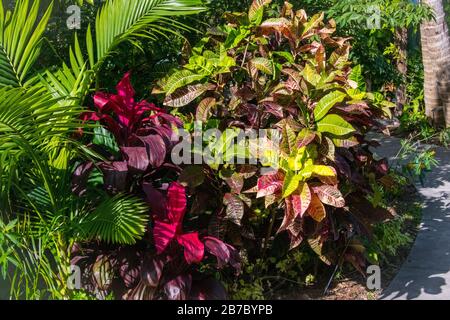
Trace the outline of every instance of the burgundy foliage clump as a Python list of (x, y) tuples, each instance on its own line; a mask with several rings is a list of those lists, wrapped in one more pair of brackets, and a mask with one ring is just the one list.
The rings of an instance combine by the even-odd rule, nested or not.
[[(173, 131), (182, 126), (182, 122), (176, 117), (146, 101), (135, 102), (135, 93), (130, 80), (131, 73), (127, 73), (116, 87), (118, 94), (97, 93), (94, 97), (96, 111), (83, 113), (82, 120), (98, 122), (112, 134), (120, 152), (115, 156), (100, 145), (88, 144), (111, 161), (97, 163), (89, 162), (80, 164), (75, 171), (72, 183), (74, 193), (83, 196), (87, 191), (89, 177), (97, 167), (103, 176), (105, 191), (112, 194), (121, 193), (130, 193), (142, 197), (149, 205), (149, 213), (152, 219), (146, 235), (142, 241), (133, 246), (116, 246), (98, 242), (80, 243), (75, 246), (72, 253), (73, 262), (84, 268), (84, 287), (93, 292), (105, 293), (112, 291), (119, 297), (126, 299), (225, 299), (226, 294), (222, 284), (213, 278), (201, 275), (196, 270), (195, 264), (199, 264), (209, 257), (215, 257), (218, 269), (230, 264), (239, 272), (240, 264), (236, 249), (217, 238), (208, 235), (206, 227), (197, 226), (185, 217), (188, 209), (188, 196), (186, 188), (175, 180), (182, 169), (170, 162), (170, 152), (177, 141), (172, 141)], [(192, 232), (184, 232), (184, 225), (188, 225)]]

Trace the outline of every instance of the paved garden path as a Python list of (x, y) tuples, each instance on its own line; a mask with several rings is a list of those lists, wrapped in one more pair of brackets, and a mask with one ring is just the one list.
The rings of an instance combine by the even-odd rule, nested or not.
[[(408, 258), (388, 288), (383, 292), (381, 299), (391, 300), (396, 299), (418, 299), (422, 300), (437, 299), (450, 299), (450, 151), (443, 148), (436, 147), (436, 158), (440, 163), (438, 167), (428, 174), (424, 186), (418, 184), (417, 189), (424, 202), (423, 216), (418, 235)], [(400, 148), (400, 141), (395, 138), (380, 136), (374, 138), (380, 141), (382, 146), (373, 151), (378, 155), (389, 158), (391, 162), (395, 162), (395, 156)]]

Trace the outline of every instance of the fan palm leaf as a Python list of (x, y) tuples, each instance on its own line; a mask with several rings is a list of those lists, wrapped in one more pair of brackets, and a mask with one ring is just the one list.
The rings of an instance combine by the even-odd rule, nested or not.
[(145, 232), (146, 225), (149, 219), (148, 210), (148, 206), (140, 200), (134, 197), (119, 194), (111, 198), (104, 200), (94, 211), (90, 213), (80, 222), (79, 227), (82, 239), (98, 239), (108, 243), (119, 244), (134, 244), (136, 240), (141, 239)]

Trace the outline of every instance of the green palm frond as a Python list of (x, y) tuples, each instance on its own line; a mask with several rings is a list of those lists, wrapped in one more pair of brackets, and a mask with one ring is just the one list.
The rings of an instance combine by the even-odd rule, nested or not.
[(123, 195), (119, 194), (102, 202), (93, 212), (88, 214), (84, 220), (80, 224), (81, 235), (85, 239), (98, 239), (109, 243), (118, 244), (133, 244), (144, 235), (147, 223), (149, 218), (147, 205), (139, 199), (131, 196)]
[[(163, 18), (199, 13), (204, 10), (201, 0), (109, 0), (99, 11), (97, 15), (95, 28), (96, 50), (96, 55), (94, 55), (94, 50), (89, 50), (89, 59), (92, 67), (96, 63), (104, 60), (117, 46), (117, 45), (133, 36), (138, 36), (152, 24), (159, 22), (163, 25), (168, 24), (168, 20)], [(91, 36), (89, 30), (87, 37), (87, 48), (92, 48), (93, 44), (90, 40)]]
[(14, 86), (23, 86), (31, 68), (39, 55), (41, 44), (41, 37), (46, 28), (52, 9), (52, 5), (49, 6), (40, 20), (38, 18), (40, 4), (40, 0), (34, 0), (30, 6), (30, 0), (17, 0), (15, 8), (13, 12), (5, 11), (2, 0), (0, 3), (0, 87), (9, 85)]
[[(63, 188), (71, 176), (69, 160), (71, 156), (71, 151), (76, 148), (77, 143), (70, 140), (70, 134), (76, 131), (81, 125), (79, 117), (82, 108), (74, 106), (68, 108), (53, 97), (46, 89), (41, 87), (15, 88), (4, 87), (0, 89), (0, 203), (4, 208), (11, 207), (11, 193), (19, 193), (22, 197), (38, 187), (43, 187), (51, 203), (54, 207), (60, 207), (63, 201), (59, 201), (57, 196), (66, 191), (68, 187)], [(35, 211), (39, 211), (34, 206), (35, 201), (29, 200), (29, 206)], [(61, 195), (62, 200), (67, 196)], [(28, 196), (23, 198), (28, 201)]]
[(28, 89), (4, 87), (0, 89), (0, 153), (5, 152), (12, 154), (17, 152), (26, 151), (22, 148), (26, 145), (34, 149), (41, 145), (47, 145), (44, 143), (58, 136), (67, 135), (80, 127), (81, 123), (78, 117), (82, 109), (74, 107), (69, 109), (52, 96), (45, 88), (39, 87), (33, 87)]
[(54, 243), (45, 239), (39, 239), (31, 237), (26, 237), (22, 233), (20, 241), (14, 248), (14, 256), (17, 262), (11, 271), (13, 271), (10, 277), (10, 296), (14, 299), (33, 299), (35, 300), (52, 298), (57, 299), (62, 297), (57, 295), (59, 286), (61, 287), (60, 278), (58, 272), (54, 270), (54, 265), (58, 263), (55, 258), (58, 258), (53, 255), (48, 255), (48, 251), (53, 249)]

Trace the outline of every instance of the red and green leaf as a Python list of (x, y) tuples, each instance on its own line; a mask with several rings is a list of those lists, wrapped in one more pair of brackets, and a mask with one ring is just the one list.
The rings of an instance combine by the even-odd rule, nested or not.
[(314, 192), (318, 197), (322, 203), (329, 205), (334, 207), (341, 208), (345, 206), (345, 200), (342, 195), (342, 194), (337, 187), (328, 185), (323, 185), (319, 186), (313, 187)]

